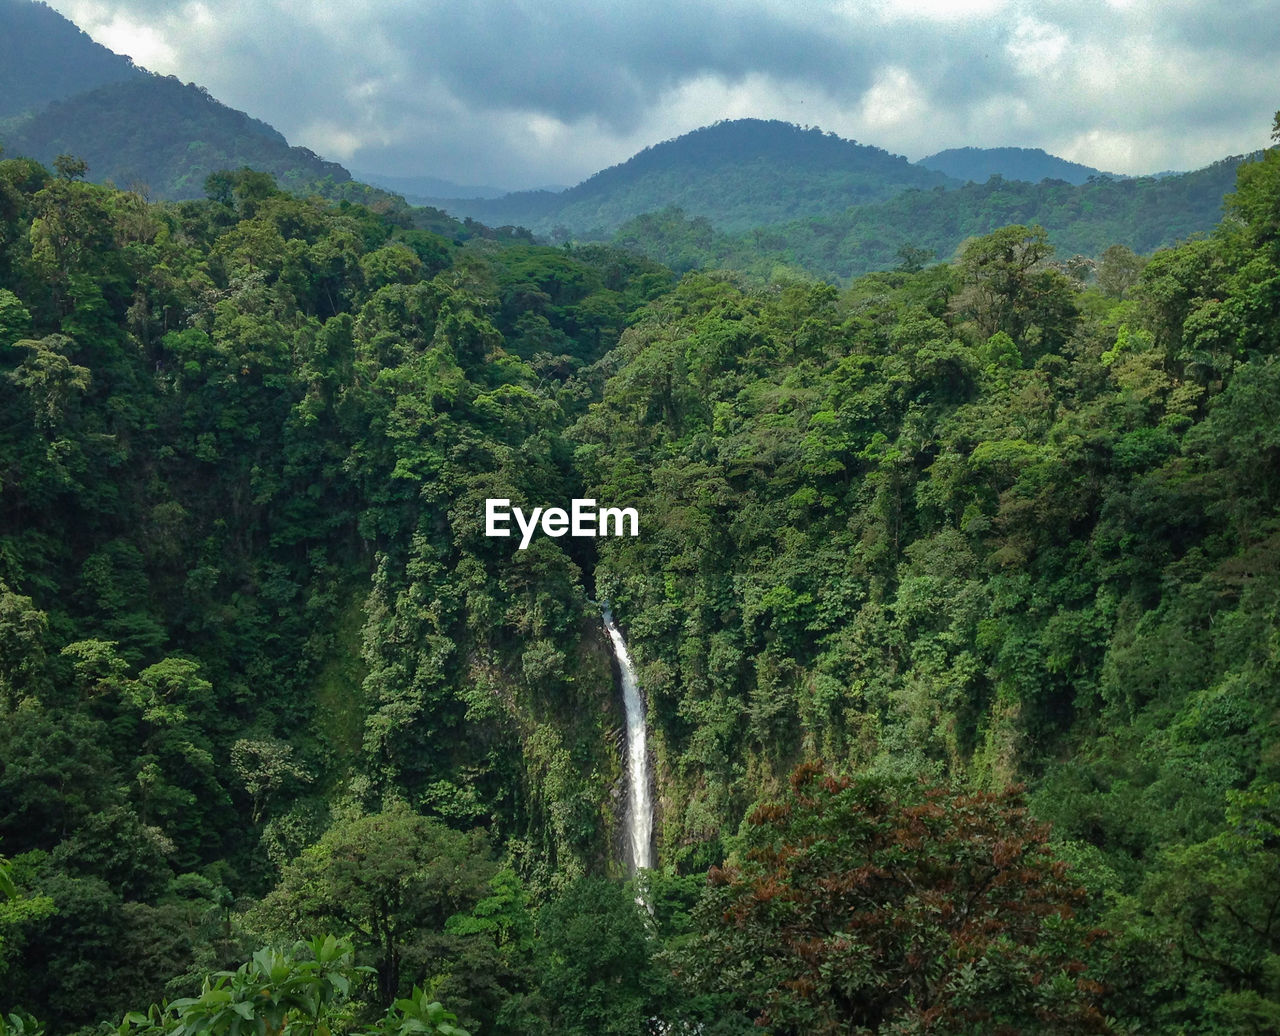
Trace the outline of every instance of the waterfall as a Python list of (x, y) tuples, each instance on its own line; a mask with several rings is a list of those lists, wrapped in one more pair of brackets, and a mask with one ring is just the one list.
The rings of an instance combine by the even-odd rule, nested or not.
[(604, 623), (621, 671), (626, 723), (628, 790), (627, 820), (630, 856), (628, 863), (632, 872), (653, 867), (652, 840), (653, 822), (646, 741), (646, 718), (644, 701), (641, 696), (633, 664), (621, 633), (615, 623), (610, 608), (606, 605), (603, 609)]

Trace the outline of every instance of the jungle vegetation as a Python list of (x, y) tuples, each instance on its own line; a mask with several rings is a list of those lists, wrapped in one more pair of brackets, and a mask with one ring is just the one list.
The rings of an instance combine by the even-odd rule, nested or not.
[[(905, 262), (841, 286), (790, 274), (766, 284), (728, 271), (684, 274), (614, 246), (540, 247), (516, 234), (442, 236), (399, 210), (290, 194), (251, 170), (211, 176), (202, 199), (166, 203), (84, 181), (82, 161), (0, 160), (0, 1017), (5, 1032), (305, 1032), (642, 1033), (662, 1024), (703, 1032), (1268, 1032), (1280, 1016), (1280, 361), (1280, 151), (1243, 164), (1215, 233), (1145, 257), (1112, 243), (1082, 264), (1056, 260), (1045, 228), (1017, 223), (964, 240), (950, 263)], [(660, 868), (624, 881), (617, 838), (622, 805), (621, 710), (596, 601), (608, 599), (624, 627), (649, 704)], [(536, 539), (525, 552), (483, 534), (486, 497), (529, 508), (578, 496), (640, 511), (639, 540)]]

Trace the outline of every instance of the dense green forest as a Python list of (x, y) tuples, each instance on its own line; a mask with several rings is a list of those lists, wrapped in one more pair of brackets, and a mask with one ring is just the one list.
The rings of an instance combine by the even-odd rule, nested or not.
[(1, 139), (9, 154), (28, 156), (49, 164), (60, 154), (73, 153), (86, 161), (95, 181), (108, 181), (163, 198), (182, 199), (204, 197), (204, 180), (214, 171), (249, 167), (274, 174), (283, 186), (298, 189), (325, 181), (345, 185), (352, 177), (339, 164), (325, 161), (306, 149), (289, 146), (284, 137), (267, 124), (221, 104), (200, 87), (149, 74), (102, 86), (52, 104), (14, 125)]
[(905, 191), (884, 202), (854, 206), (835, 214), (728, 233), (707, 218), (669, 206), (628, 220), (612, 237), (613, 242), (667, 264), (676, 270), (733, 268), (763, 279), (800, 272), (835, 282), (900, 265), (911, 270), (935, 259), (950, 259), (966, 240), (1015, 223), (1043, 225), (1060, 260), (1076, 256), (1086, 263), (1114, 244), (1145, 254), (1214, 227), (1222, 216), (1222, 197), (1231, 190), (1241, 158), (1228, 158), (1193, 173), (1122, 180), (1101, 178), (1076, 186), (1063, 181), (1026, 182), (995, 177), (951, 190)]
[(1046, 179), (1060, 180), (1077, 185), (1085, 183), (1092, 177), (1115, 176), (1098, 169), (1051, 155), (1039, 148), (999, 147), (995, 148), (963, 147), (947, 149), (918, 160), (917, 165), (940, 172), (960, 182), (984, 183), (992, 177), (1036, 183)]
[[(539, 247), (518, 235), (428, 230), (410, 211), (286, 194), (264, 172), (219, 173), (199, 200), (160, 203), (83, 181), (80, 162), (0, 161), (0, 1025), (5, 1033), (257, 1031), (444, 1033), (1263, 1032), (1280, 1020), (1280, 565), (1280, 363), (1280, 151), (1241, 166), (1226, 218), (1214, 234), (1150, 256), (1098, 245), (1095, 266), (1055, 265), (1045, 229), (1017, 223), (965, 242), (952, 263), (905, 262), (842, 287), (794, 276), (762, 286), (731, 273), (671, 271), (615, 246)], [(630, 877), (619, 861), (624, 790), (619, 694), (596, 600), (611, 601), (641, 671), (655, 765), (658, 868)], [(484, 534), (485, 499), (536, 507), (585, 496), (640, 511), (639, 539), (535, 538), (526, 551)]]
[[(775, 121), (744, 119), (717, 123), (647, 149), (563, 192), (519, 192), (492, 199), (434, 199), (432, 203), (456, 216), (523, 227), (552, 242), (607, 240), (656, 260), (681, 273), (694, 269), (735, 269), (760, 280), (800, 275), (843, 283), (856, 276), (900, 265), (906, 253), (908, 268), (950, 258), (965, 240), (1017, 223), (1044, 226), (1059, 257), (1093, 258), (1113, 244), (1144, 254), (1211, 230), (1222, 217), (1222, 197), (1232, 189), (1241, 157), (1227, 158), (1195, 172), (1124, 179), (1025, 149), (958, 149), (917, 163), (831, 134)], [(990, 168), (1006, 169), (1006, 174), (981, 175)]]

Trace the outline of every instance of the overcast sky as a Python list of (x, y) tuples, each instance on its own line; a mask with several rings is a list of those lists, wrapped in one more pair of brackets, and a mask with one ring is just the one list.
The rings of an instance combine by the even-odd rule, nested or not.
[(225, 103), (266, 120), (296, 143), (357, 169), (517, 188), (550, 183), (572, 184), (644, 147), (721, 119), (754, 116), (812, 125), (916, 159), (950, 146), (1036, 146), (1067, 158), (1121, 174), (1188, 168), (1267, 145), (1273, 112), (1280, 107), (1280, 17), (1274, 0), (691, 0), (209, 0), (49, 0), (98, 41), (156, 72), (198, 82)]

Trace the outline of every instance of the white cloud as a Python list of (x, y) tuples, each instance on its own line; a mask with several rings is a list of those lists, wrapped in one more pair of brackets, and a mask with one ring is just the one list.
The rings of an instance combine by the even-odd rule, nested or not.
[(134, 63), (168, 75), (178, 61), (178, 49), (170, 43), (165, 32), (146, 22), (137, 20), (115, 5), (95, 0), (74, 0), (67, 4), (58, 6), (62, 12), (95, 40), (114, 52), (132, 57)]
[(1055, 25), (1028, 17), (1018, 18), (1012, 37), (1006, 45), (1006, 50), (1013, 58), (1018, 68), (1023, 74), (1031, 76), (1042, 76), (1054, 73), (1058, 70), (1070, 48), (1070, 41), (1065, 32)]
[(859, 113), (859, 120), (874, 142), (876, 131), (894, 131), (906, 126), (917, 125), (928, 116), (927, 98), (912, 76), (906, 69), (891, 65), (883, 70), (873, 86), (865, 93)]
[[(989, 18), (1001, 13), (1011, 6), (1010, 0), (879, 0), (875, 5), (882, 17), (889, 19), (913, 19), (945, 22), (966, 21), (978, 18)], [(854, 9), (865, 9), (866, 5), (849, 0), (848, 7)]]

